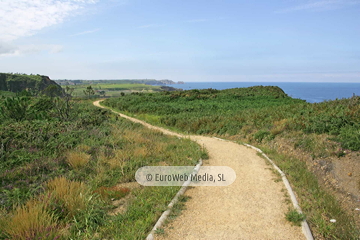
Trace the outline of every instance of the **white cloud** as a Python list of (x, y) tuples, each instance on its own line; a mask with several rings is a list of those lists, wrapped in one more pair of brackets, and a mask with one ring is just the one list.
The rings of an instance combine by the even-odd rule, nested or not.
[(298, 11), (324, 11), (333, 10), (360, 4), (360, 0), (326, 0), (318, 1), (310, 0), (312, 1), (307, 1), (307, 3), (298, 5), (296, 6), (283, 9), (276, 11), (276, 13), (284, 13)]
[(98, 31), (101, 29), (97, 28), (99, 29), (95, 29), (81, 32), (71, 35), (69, 36), (77, 36), (81, 35), (90, 34)]
[(52, 54), (58, 53), (62, 51), (63, 47), (62, 45), (50, 44), (42, 44), (34, 45), (36, 44), (24, 45), (16, 46), (12, 44), (2, 42), (1, 44), (0, 42), (0, 56), (16, 56), (26, 54), (31, 54), (43, 52), (48, 52)]
[(62, 45), (50, 44), (45, 44), (41, 45), (27, 45), (19, 46), (19, 49), (18, 54), (26, 54), (37, 53), (41, 52), (46, 51), (53, 54), (56, 53), (58, 53), (62, 51), (63, 47)]
[(3, 55), (10, 55), (15, 54), (18, 49), (17, 47), (11, 44), (4, 42), (0, 42), (0, 56)]
[(70, 14), (75, 14), (85, 6), (96, 2), (99, 0), (21, 0), (2, 0), (0, 3), (0, 40), (6, 42), (18, 39), (19, 38), (33, 35), (37, 32), (46, 27), (61, 23), (71, 16)]

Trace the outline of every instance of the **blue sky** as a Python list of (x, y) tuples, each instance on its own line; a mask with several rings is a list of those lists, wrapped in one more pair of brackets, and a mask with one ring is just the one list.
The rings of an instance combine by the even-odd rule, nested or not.
[(0, 72), (17, 72), (47, 75), (54, 79), (169, 79), (176, 81), (219, 81), (230, 82), (235, 81), (258, 82), (360, 82), (360, 1), (352, 0), (275, 0), (271, 1), (259, 0), (250, 1), (234, 0), (0, 0)]

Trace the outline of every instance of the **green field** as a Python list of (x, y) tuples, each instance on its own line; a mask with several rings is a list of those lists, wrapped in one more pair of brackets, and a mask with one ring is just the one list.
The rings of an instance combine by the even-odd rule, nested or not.
[[(130, 83), (123, 83), (125, 84), (117, 83), (112, 84), (110, 83), (98, 83), (94, 84), (84, 84), (71, 86), (71, 85), (68, 87), (74, 88), (73, 95), (75, 97), (85, 97), (84, 91), (87, 87), (91, 86), (95, 92), (94, 96), (100, 97), (101, 96), (113, 97), (117, 97), (121, 96), (121, 93), (142, 92), (152, 92), (161, 91), (160, 86), (153, 86), (144, 84)], [(104, 91), (104, 94), (101, 94), (101, 91)]]

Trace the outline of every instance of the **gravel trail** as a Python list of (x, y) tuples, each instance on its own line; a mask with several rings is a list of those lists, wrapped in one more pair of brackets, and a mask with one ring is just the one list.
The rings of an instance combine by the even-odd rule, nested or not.
[[(134, 118), (119, 113), (120, 116), (145, 125), (150, 128), (159, 130), (167, 134), (182, 137), (188, 137), (206, 148), (210, 156), (209, 160), (204, 161), (204, 166), (229, 166), (236, 172), (237, 177), (234, 183), (225, 187), (193, 187), (187, 190), (185, 195), (192, 197), (186, 203), (186, 207), (176, 219), (166, 226), (164, 235), (157, 235), (155, 239), (236, 239), (257, 240), (290, 239), (294, 240), (301, 239), (306, 239), (302, 232), (301, 227), (293, 226), (284, 218), (288, 206), (285, 202), (283, 182), (274, 182), (275, 175), (270, 170), (271, 166), (266, 164), (265, 160), (257, 155), (255, 150), (235, 143), (214, 138), (201, 136), (185, 136), (162, 128), (156, 127)], [(98, 100), (93, 105), (101, 107)]]

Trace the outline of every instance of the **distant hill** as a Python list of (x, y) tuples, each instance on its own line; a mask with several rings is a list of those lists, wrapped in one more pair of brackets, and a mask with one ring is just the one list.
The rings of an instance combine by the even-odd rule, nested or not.
[(76, 85), (91, 84), (95, 84), (99, 83), (104, 84), (102, 83), (121, 84), (138, 84), (157, 85), (167, 85), (180, 84), (184, 84), (184, 82), (180, 81), (179, 82), (175, 82), (171, 80), (166, 79), (162, 80), (148, 79), (126, 79), (106, 80), (67, 80), (59, 79), (54, 81), (60, 85)]
[(47, 93), (49, 90), (57, 95), (59, 95), (63, 90), (55, 81), (51, 80), (48, 76), (38, 75), (17, 74), (7, 73), (0, 73), (0, 91), (20, 92), (24, 90)]

